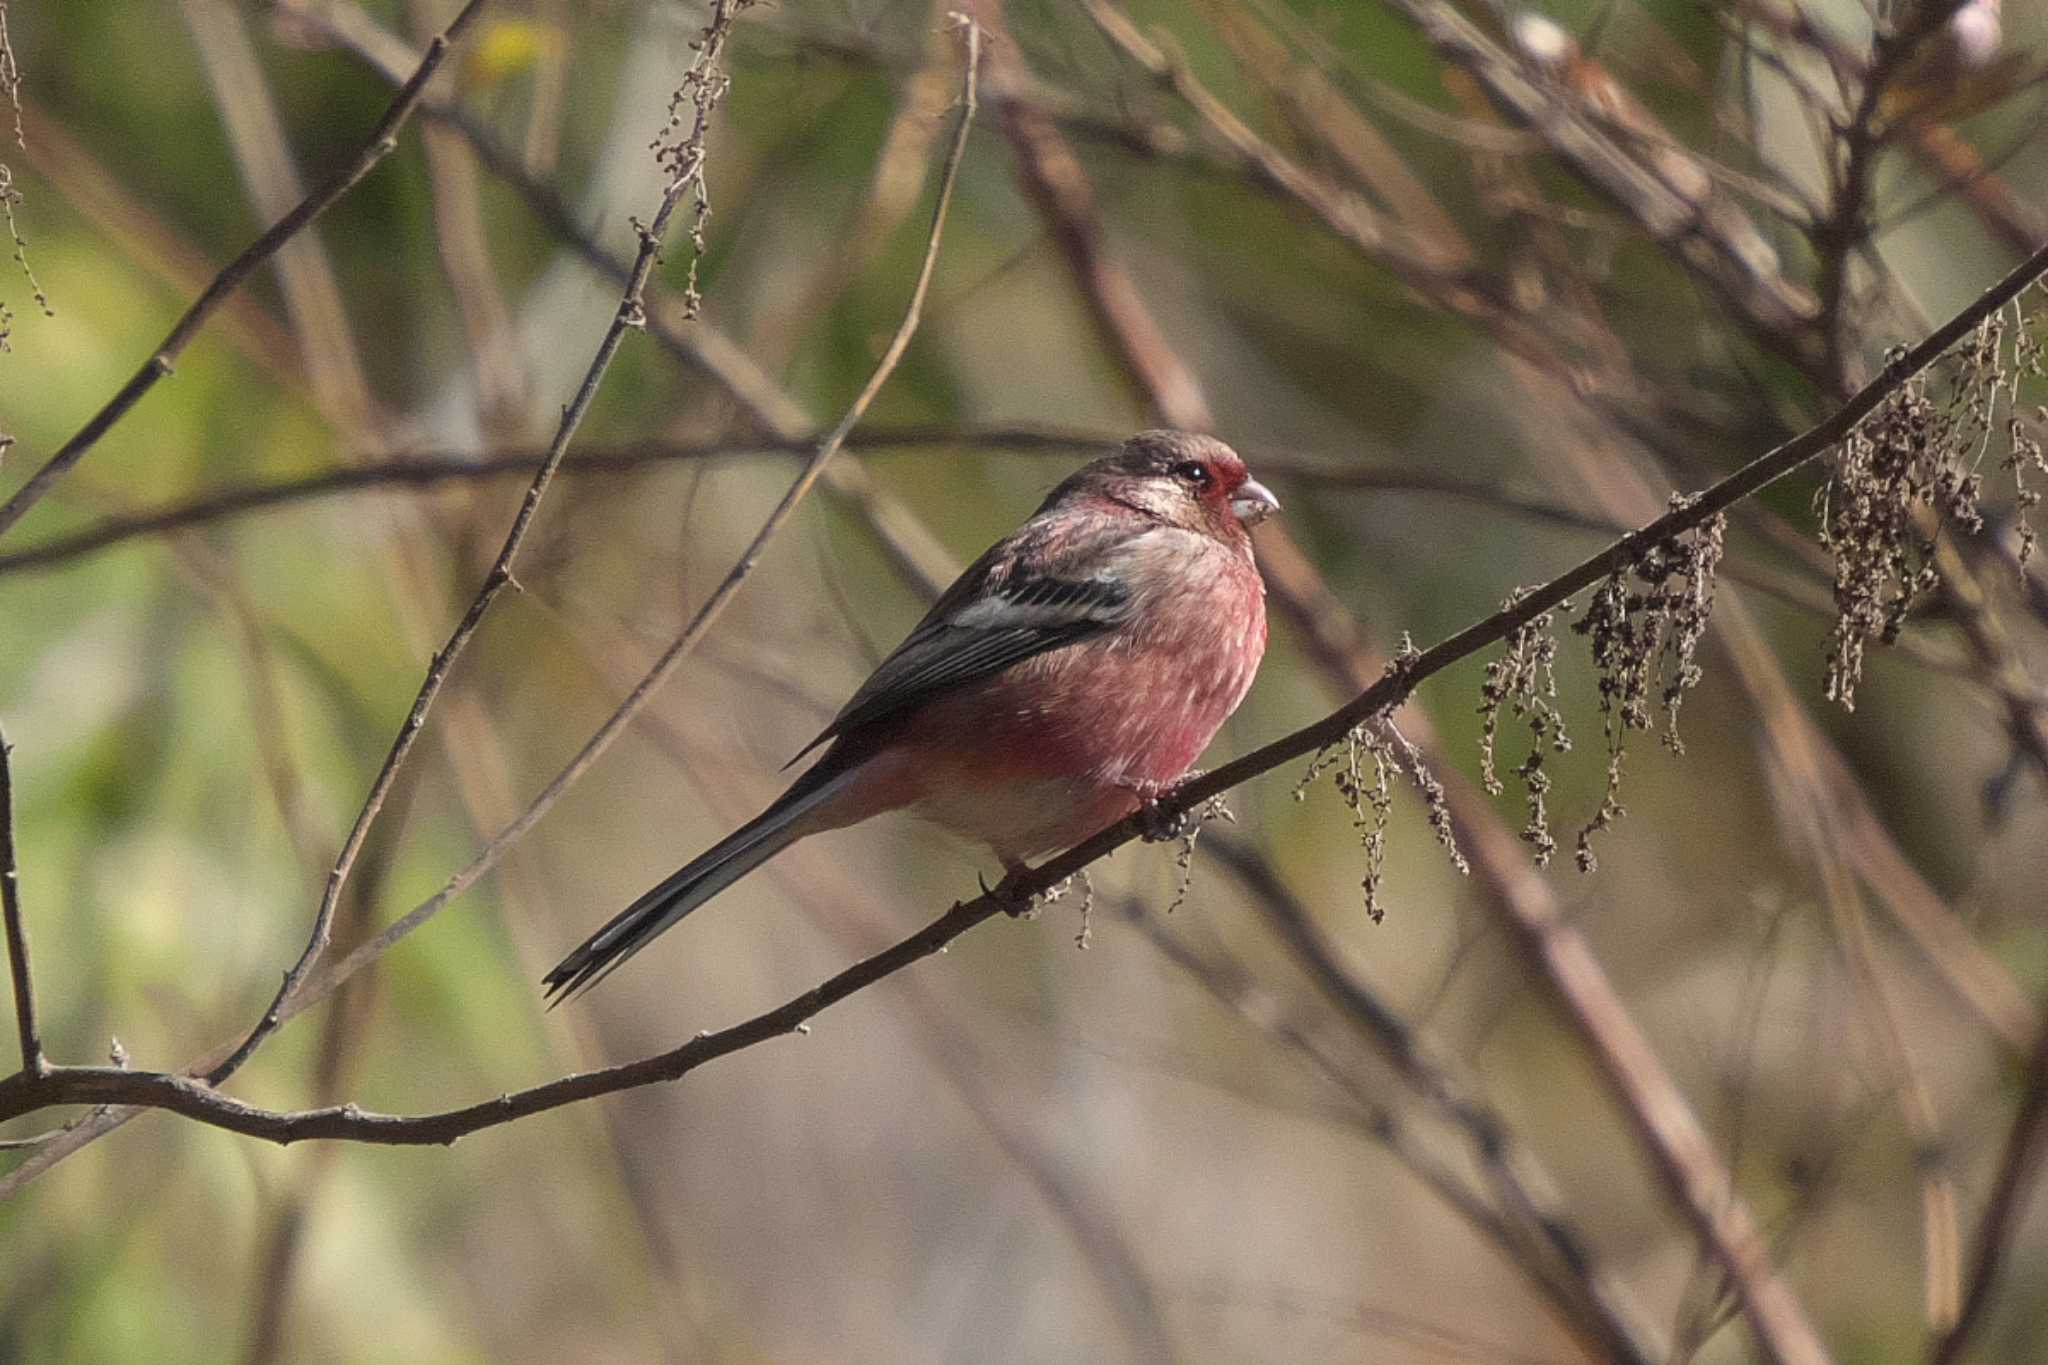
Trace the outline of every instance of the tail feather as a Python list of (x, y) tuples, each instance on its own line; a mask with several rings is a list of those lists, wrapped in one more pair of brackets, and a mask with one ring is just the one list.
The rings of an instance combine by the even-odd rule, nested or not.
[(553, 968), (544, 978), (550, 1008), (591, 988), (672, 925), (814, 828), (803, 819), (844, 787), (854, 774), (848, 769), (815, 784), (801, 780), (752, 821), (720, 841), (634, 901)]

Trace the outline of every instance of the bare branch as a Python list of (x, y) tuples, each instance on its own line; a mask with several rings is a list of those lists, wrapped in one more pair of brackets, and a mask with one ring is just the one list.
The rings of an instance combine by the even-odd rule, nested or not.
[(248, 276), (364, 178), (383, 159), (396, 148), (396, 134), (418, 106), (427, 85), (458, 38), (480, 11), (486, 0), (469, 0), (442, 32), (429, 43), (418, 67), (398, 92), (356, 157), (260, 236), (219, 273), (182, 316), (144, 364), (83, 427), (68, 440), (0, 507), (1, 537), (161, 379), (172, 373), (173, 364), (220, 305)]
[[(546, 459), (544, 449), (425, 451), (295, 477), (228, 485), (178, 502), (110, 515), (77, 530), (0, 554), (0, 575), (52, 568), (133, 539), (196, 528), (303, 501), (362, 492), (420, 489), (533, 474)], [(1513, 511), (1580, 531), (1612, 535), (1628, 528), (1552, 504), (1512, 496), (1493, 484), (1422, 470), (1339, 463), (1288, 450), (1246, 446), (1263, 475), (1342, 489), (1437, 494)], [(938, 426), (877, 427), (845, 439), (846, 450), (870, 452), (968, 447), (1044, 456), (1064, 456), (1114, 447), (1123, 433), (1045, 426)], [(566, 457), (559, 470), (562, 475), (625, 475), (659, 464), (732, 459), (761, 454), (810, 455), (826, 434), (808, 431), (793, 435), (763, 435), (690, 442), (655, 439), (587, 447)]]
[(24, 1072), (0, 1081), (0, 1119), (50, 1104), (99, 1103), (166, 1109), (212, 1126), (282, 1144), (311, 1139), (342, 1139), (384, 1145), (443, 1145), (474, 1132), (592, 1097), (682, 1077), (703, 1064), (776, 1037), (794, 1034), (814, 1015), (878, 980), (939, 951), (966, 930), (998, 913), (1003, 905), (990, 895), (951, 909), (907, 939), (864, 960), (779, 1007), (721, 1031), (701, 1034), (679, 1047), (650, 1058), (569, 1077), (444, 1113), (411, 1117), (375, 1113), (350, 1105), (295, 1112), (268, 1111), (228, 1096), (195, 1077), (103, 1067), (57, 1067), (34, 1076)]
[(11, 747), (0, 729), (0, 919), (3, 923), (12, 981), (23, 1073), (34, 1077), (48, 1071), (41, 1043), (32, 976), (28, 935), (20, 904), (14, 830), (14, 806), (11, 763)]
[(1678, 255), (1686, 265), (1728, 299), (1768, 342), (1804, 364), (1815, 360), (1818, 339), (1811, 328), (1818, 310), (1812, 295), (1783, 278), (1776, 253), (1741, 211), (1715, 192), (1711, 179), (1689, 158), (1638, 157), (1580, 108), (1563, 85), (1531, 71), (1443, 0), (1393, 0), (1393, 4), (1442, 55), (1471, 74), (1505, 113), (1542, 136), (1557, 156), (1633, 217), (1655, 242)]
[(1929, 1356), (1929, 1365), (1951, 1365), (1963, 1356), (1982, 1322), (2003, 1267), (2030, 1184), (2038, 1173), (2048, 1130), (2048, 1032), (2043, 1033), (2027, 1066), (2026, 1090), (2007, 1135), (2004, 1153), (1974, 1242), (1967, 1285), (1958, 1315), (1950, 1329), (1937, 1340)]

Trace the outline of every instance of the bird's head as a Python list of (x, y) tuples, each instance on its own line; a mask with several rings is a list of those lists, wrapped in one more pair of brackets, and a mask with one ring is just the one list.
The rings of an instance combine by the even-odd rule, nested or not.
[(1244, 541), (1246, 530), (1278, 510), (1277, 498), (1251, 476), (1243, 460), (1229, 446), (1210, 436), (1171, 430), (1148, 430), (1129, 437), (1115, 453), (1089, 464), (1064, 481), (1048, 500), (1048, 506), (1077, 498), (1099, 498), (1122, 506), (1152, 519), (1234, 542)]

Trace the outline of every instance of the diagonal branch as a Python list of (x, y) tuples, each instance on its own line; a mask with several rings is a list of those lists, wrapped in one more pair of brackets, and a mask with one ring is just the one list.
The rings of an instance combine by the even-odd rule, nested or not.
[(497, 556), (469, 607), (430, 663), (417, 694), (328, 875), (307, 943), (260, 1020), (226, 1059), (207, 1073), (207, 1083), (217, 1085), (235, 1072), (284, 1018), (283, 1010), (304, 983), (330, 942), (334, 913), (346, 881), (401, 770), (455, 664), (498, 595), (514, 581), (512, 570), (544, 495), (627, 332), (644, 325), (643, 293), (657, 261), (668, 224), (686, 195), (702, 184), (710, 119), (725, 89), (717, 64), (738, 12), (751, 0), (712, 0), (708, 22), (671, 111), (690, 100), (696, 109), (689, 132), (673, 144), (657, 139), (667, 178), (656, 214), (639, 232), (639, 250), (618, 307), (524, 497)]
[(0, 507), (1, 537), (162, 378), (172, 373), (174, 363), (221, 304), (250, 275), (357, 184), (396, 147), (396, 134), (420, 103), (427, 85), (453, 45), (481, 9), (486, 0), (471, 0), (429, 45), (413, 75), (402, 85), (356, 158), (308, 195), (223, 269), (182, 315), (161, 344), (136, 373)]

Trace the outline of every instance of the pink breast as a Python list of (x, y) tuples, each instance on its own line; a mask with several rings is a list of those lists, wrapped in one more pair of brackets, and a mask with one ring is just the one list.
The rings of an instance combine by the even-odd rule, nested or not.
[(1233, 564), (1117, 633), (1049, 653), (926, 707), (909, 740), (925, 778), (919, 808), (938, 823), (990, 844), (1008, 861), (1069, 845), (1136, 809), (1141, 791), (1169, 784), (1186, 773), (1248, 691), (1267, 640), (1262, 593), (1254, 570)]

